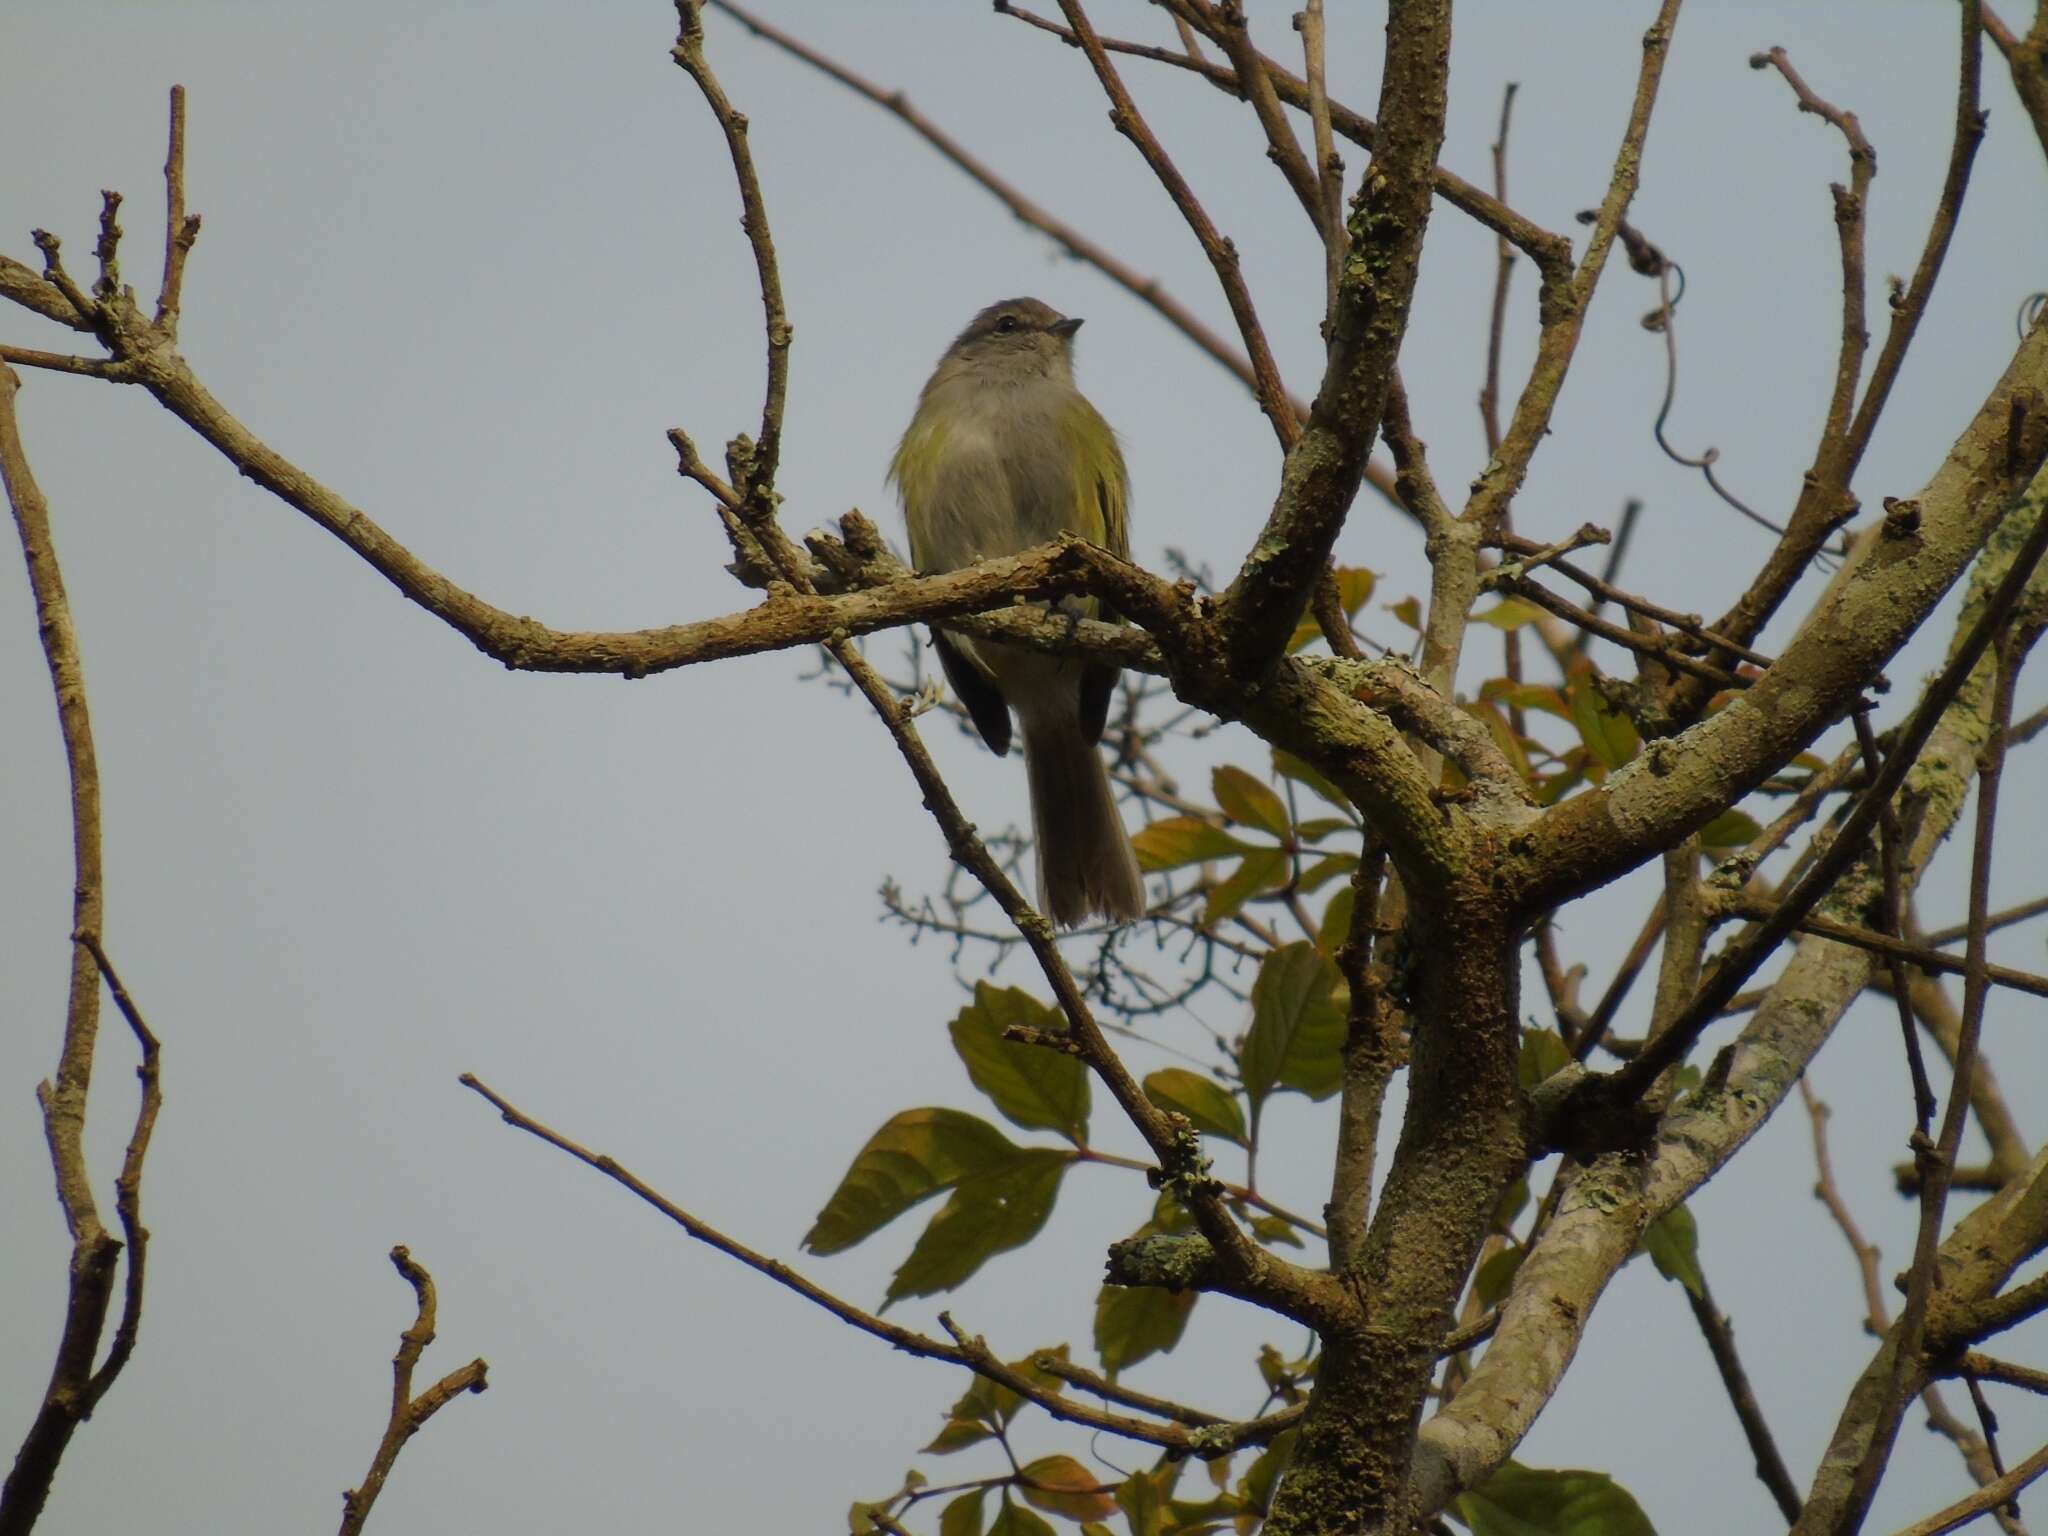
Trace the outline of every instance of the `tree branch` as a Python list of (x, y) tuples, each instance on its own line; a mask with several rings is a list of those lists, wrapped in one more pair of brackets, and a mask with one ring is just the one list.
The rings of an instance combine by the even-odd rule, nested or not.
[(487, 1363), (480, 1357), (449, 1373), (417, 1396), (412, 1393), (413, 1373), (426, 1347), (434, 1341), (436, 1329), (436, 1291), (431, 1277), (402, 1244), (391, 1249), (390, 1260), (415, 1291), (417, 1306), (414, 1324), (403, 1332), (393, 1363), (393, 1394), (387, 1425), (362, 1484), (344, 1493), (340, 1536), (358, 1536), (398, 1457), (407, 1442), (442, 1408), (462, 1393), (481, 1393), (487, 1389)]
[(519, 1110), (474, 1075), (465, 1073), (459, 1081), (496, 1108), (506, 1123), (554, 1147), (614, 1181), (684, 1230), (690, 1237), (731, 1257), (854, 1327), (906, 1353), (963, 1367), (1038, 1404), (1055, 1418), (1185, 1454), (1201, 1452), (1213, 1440), (1213, 1455), (1268, 1438), (1286, 1424), (1272, 1425), (1271, 1419), (1199, 1426), (1200, 1434), (1182, 1422), (1156, 1422), (1095, 1410), (1048, 1389), (1024, 1373), (1000, 1361), (978, 1337), (950, 1343), (894, 1325), (822, 1289), (789, 1266), (759, 1253), (714, 1229), (658, 1192), (608, 1155), (593, 1152)]
[(107, 1358), (96, 1373), (93, 1365), (105, 1330), (122, 1242), (106, 1230), (94, 1195), (84, 1141), (99, 1013), (104, 954), (99, 945), (104, 913), (100, 784), (77, 636), (51, 532), (48, 508), (22, 448), (16, 415), (17, 375), (0, 362), (0, 472), (26, 565), (67, 764), (74, 863), (71, 964), (65, 1023), (56, 1074), (37, 1088), (58, 1198), (72, 1242), (65, 1313), (51, 1374), (0, 1494), (0, 1536), (24, 1536), (38, 1521), (71, 1438), (115, 1381), (130, 1356), (140, 1321), (146, 1231), (140, 1225), (139, 1194), (142, 1166), (160, 1103), (155, 1042), (122, 988), (115, 992), (142, 1048), (142, 1100), (117, 1185), (117, 1211), (131, 1246), (124, 1308)]

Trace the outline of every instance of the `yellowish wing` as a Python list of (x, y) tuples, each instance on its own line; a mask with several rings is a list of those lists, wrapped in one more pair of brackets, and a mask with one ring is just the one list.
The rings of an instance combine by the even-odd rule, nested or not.
[(1128, 500), (1129, 492), (1127, 471), (1113, 430), (1087, 400), (1076, 393), (1067, 417), (1061, 422), (1063, 446), (1074, 471), (1075, 532), (1124, 558), (1129, 556)]

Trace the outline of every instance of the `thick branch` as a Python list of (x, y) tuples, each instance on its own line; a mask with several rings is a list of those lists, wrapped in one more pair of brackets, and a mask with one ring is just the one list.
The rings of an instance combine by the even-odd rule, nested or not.
[(1729, 705), (1665, 744), (1655, 744), (1601, 786), (1575, 796), (1547, 812), (1532, 836), (1526, 909), (1536, 912), (1615, 877), (1733, 804), (1840, 718), (1965, 569), (2048, 455), (2048, 416), (2026, 402), (2048, 399), (2048, 326), (2036, 326), (2021, 343), (2008, 369), (1918, 498), (1918, 530), (1895, 537), (1869, 536), (1775, 665)]
[(1262, 531), (1222, 600), (1232, 670), (1241, 678), (1259, 679), (1280, 654), (1325, 564), (1353, 500), (1386, 402), (1408, 318), (1431, 201), (1431, 178), (1444, 133), (1449, 43), (1449, 0), (1396, 0), (1389, 13), (1378, 147), (1349, 216), (1350, 245), (1331, 318), (1326, 368), (1304, 433), (1288, 452), (1278, 496)]

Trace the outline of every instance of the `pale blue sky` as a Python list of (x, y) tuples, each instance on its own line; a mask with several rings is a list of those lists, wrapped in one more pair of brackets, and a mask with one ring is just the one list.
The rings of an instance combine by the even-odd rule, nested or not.
[[(888, 1352), (678, 1234), (584, 1170), (504, 1127), (454, 1082), (467, 1069), (743, 1239), (786, 1258), (861, 1140), (898, 1107), (972, 1102), (942, 1030), (960, 995), (943, 951), (877, 925), (877, 883), (936, 884), (944, 853), (887, 738), (859, 703), (796, 680), (808, 657), (768, 657), (645, 681), (515, 676), (491, 665), (133, 391), (35, 375), (21, 408), (75, 601), (106, 781), (110, 948), (165, 1042), (166, 1106), (147, 1180), (152, 1292), (136, 1363), (73, 1446), (43, 1531), (319, 1529), (368, 1462), (410, 1298), (383, 1255), (404, 1241), (441, 1283), (439, 1369), (487, 1355), (493, 1390), (450, 1407), (407, 1451), (374, 1517), (375, 1530), (837, 1530), (848, 1500), (889, 1489), (963, 1382)], [(207, 223), (188, 276), (183, 349), (229, 409), (471, 591), (566, 627), (632, 628), (743, 606), (705, 500), (677, 482), (663, 429), (684, 424), (708, 449), (758, 418), (759, 318), (725, 150), (690, 82), (668, 62), (669, 5), (12, 3), (0, 25), (0, 250), (31, 260), (30, 226), (58, 229), (83, 266), (102, 185), (127, 191), (130, 278), (153, 282), (166, 88), (191, 88), (190, 194)], [(976, 307), (1024, 291), (1081, 316), (1080, 380), (1123, 436), (1135, 486), (1134, 550), (1232, 565), (1269, 502), (1278, 453), (1238, 386), (1099, 276), (1060, 257), (888, 118), (713, 16), (710, 56), (752, 126), (797, 333), (782, 489), (796, 530), (858, 505), (896, 527), (882, 471), (932, 359)], [(1816, 89), (1858, 110), (1881, 158), (1871, 214), (1871, 277), (1912, 270), (1947, 150), (1954, 45), (1948, 5), (1698, 3), (1680, 22), (1634, 219), (1687, 266), (1676, 442), (1720, 447), (1722, 476), (1755, 504), (1782, 513), (1807, 461), (1832, 369), (1839, 281), (1826, 183), (1844, 174), (1841, 142), (1745, 58), (1783, 42)], [(1043, 202), (1227, 327), (1207, 266), (1070, 51), (976, 5), (759, 0), (764, 12), (912, 99)], [(16, 1440), (49, 1368), (65, 1254), (31, 1094), (59, 1039), (69, 879), (61, 762), (23, 580), (0, 574), (0, 1273), (0, 1444)], [(1768, 1527), (1773, 1516), (1677, 1291), (1638, 1264), (1610, 1290), (1568, 1384), (1521, 1454), (1615, 1472), (1669, 1536)], [(1794, 1106), (1697, 1201), (1706, 1269), (1802, 1483), (1868, 1350), (1848, 1254), (1811, 1199), (1807, 1127)], [(1630, 584), (1681, 608), (1718, 611), (1767, 546), (1649, 442), (1662, 361), (1636, 322), (1654, 293), (1617, 268), (1516, 518), (1550, 537), (1645, 498)], [(1513, 200), (1554, 229), (1601, 195), (1650, 6), (1474, 4), (1460, 8), (1446, 163), (1481, 180), (1503, 81), (1519, 79)], [(1867, 504), (1920, 486), (2001, 366), (2048, 240), (2043, 158), (1989, 55), (1990, 130), (1950, 267), (1857, 487)], [(1321, 260), (1243, 110), (1203, 86), (1132, 64), (1133, 89), (1244, 261), (1290, 384), (1313, 387)], [(1086, 1336), (1102, 1244), (1135, 1225), (1147, 1197), (1134, 1178), (1078, 1171), (1046, 1236), (949, 1299), (963, 1323), (1010, 1351)], [(1440, 204), (1403, 369), (1441, 480), (1472, 475), (1491, 239)], [(1889, 1190), (1909, 1104), (1890, 1015), (1860, 1006), (1816, 1065), (1849, 1198), (1893, 1269), (1905, 1265), (1913, 1212)], [(1137, 1379), (1231, 1412), (1254, 1408), (1258, 1317), (1211, 1299), (1179, 1353)], [(1957, 1459), (1911, 1419), (1872, 1529), (1903, 1523), (1964, 1490)], [(1289, 1100), (1262, 1180), (1298, 1208), (1321, 1202), (1330, 1115)], [(1015, 767), (939, 730), (934, 748), (975, 818), (994, 827), (1021, 814)], [(1382, 571), (1385, 599), (1418, 590), (1423, 567), (1407, 525), (1362, 499), (1340, 554)], [(2000, 898), (2038, 892), (2041, 747), (2014, 762)], [(2048, 1076), (2039, 1000), (1996, 998), (1986, 1048), (2016, 1093)], [(1639, 883), (1567, 914), (1564, 940), (1602, 982), (1639, 921)], [(1333, 6), (1332, 90), (1365, 109), (1376, 96), (1378, 7)], [(810, 1272), (871, 1303), (916, 1230), (910, 1223)], [(109, 1181), (130, 1105), (126, 1040), (107, 1033), (93, 1139)], [(2000, 1397), (2013, 1458), (2048, 1438), (2048, 1412)], [(1954, 850), (1924, 890), (1929, 922), (1954, 920), (1962, 891)], [(1894, 714), (1947, 635), (1945, 618), (1892, 672)], [(1534, 284), (1519, 270), (1509, 384), (1530, 356)], [(1104, 0), (1105, 28), (1162, 35), (1150, 7)], [(2001, 937), (2000, 957), (2040, 969), (2040, 926)], [(1268, 47), (1291, 48), (1284, 7), (1258, 7)], [(60, 344), (27, 315), (6, 316), (0, 336)], [(2029, 1138), (2048, 1136), (2048, 1102), (2019, 1098)], [(2035, 1326), (2008, 1347), (2039, 1364), (2048, 1332)], [(1040, 1425), (1033, 1449), (1089, 1449)]]

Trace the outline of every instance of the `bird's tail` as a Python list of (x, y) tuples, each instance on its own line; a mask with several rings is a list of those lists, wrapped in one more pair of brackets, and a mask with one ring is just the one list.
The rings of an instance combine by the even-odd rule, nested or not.
[(1141, 876), (1099, 753), (1070, 713), (1048, 719), (1024, 718), (1023, 745), (1038, 853), (1040, 906), (1058, 927), (1076, 927), (1098, 914), (1117, 923), (1142, 917), (1146, 906)]

